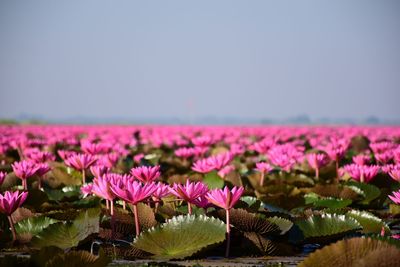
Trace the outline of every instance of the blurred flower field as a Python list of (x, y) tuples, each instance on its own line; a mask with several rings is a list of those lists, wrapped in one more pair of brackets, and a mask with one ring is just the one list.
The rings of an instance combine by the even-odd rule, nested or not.
[(271, 257), (305, 257), (299, 266), (400, 266), (400, 136), (400, 127), (372, 127), (352, 126), (332, 127), (270, 126), (214, 127), (184, 126), (69, 126), (42, 125), (10, 126), (2, 125), (0, 131), (0, 266), (106, 266), (114, 260), (152, 260), (165, 262), (184, 259), (199, 263), (210, 258), (224, 261), (239, 258), (259, 258), (267, 264)]

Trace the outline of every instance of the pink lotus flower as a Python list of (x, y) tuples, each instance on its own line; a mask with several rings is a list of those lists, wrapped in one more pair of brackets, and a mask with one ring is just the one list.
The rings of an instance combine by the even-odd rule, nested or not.
[(159, 183), (156, 184), (156, 190), (154, 191), (152, 195), (156, 200), (160, 200), (165, 197), (169, 195), (170, 195), (169, 186), (159, 182)]
[(90, 170), (94, 177), (99, 177), (109, 172), (110, 170), (110, 168), (103, 165), (95, 165), (90, 167)]
[(350, 164), (344, 166), (344, 170), (349, 173), (350, 176), (354, 179), (363, 183), (364, 182), (370, 182), (378, 173), (381, 167), (372, 165), (371, 166), (363, 165)]
[(49, 172), (51, 170), (50, 166), (46, 163), (40, 163), (36, 166), (38, 166), (36, 173), (39, 177), (38, 178), (38, 188), (41, 189), (42, 187), (42, 180), (45, 174)]
[(224, 167), (218, 171), (218, 175), (222, 178), (224, 178), (230, 173), (235, 170), (235, 166), (231, 165), (229, 165)]
[(109, 152), (110, 150), (110, 146), (104, 143), (93, 143), (88, 141), (85, 141), (81, 142), (81, 147), (82, 151), (88, 154), (94, 155), (101, 154), (105, 154)]
[(11, 216), (12, 213), (19, 207), (24, 203), (28, 195), (28, 192), (23, 192), (19, 193), (19, 191), (12, 192), (8, 191), (7, 191), (3, 194), (5, 195), (0, 194), (0, 212), (6, 214), (8, 218), (12, 232), (13, 238), (13, 243), (16, 239), (16, 233), (13, 220)]
[(208, 191), (207, 187), (204, 183), (200, 182), (193, 182), (193, 183), (188, 180), (187, 180), (185, 185), (175, 183), (172, 187), (169, 188), (170, 192), (177, 197), (187, 202), (188, 204), (188, 213), (192, 215), (192, 211), (191, 204), (194, 204), (195, 199), (205, 195)]
[(207, 163), (208, 161), (209, 166), (216, 170), (220, 170), (230, 163), (233, 159), (233, 155), (229, 152), (225, 152), (227, 153), (223, 153), (213, 156), (207, 158)]
[(144, 155), (145, 154), (141, 153), (136, 155), (133, 157), (134, 162), (135, 162), (139, 164), (144, 157)]
[(92, 192), (93, 184), (91, 183), (87, 183), (89, 184), (85, 184), (81, 186), (80, 190), (81, 192), (84, 196), (85, 198), (88, 195), (92, 194)]
[(210, 191), (206, 194), (206, 198), (207, 198), (209, 202), (213, 203), (213, 204), (226, 210), (233, 208), (233, 207), (240, 198), (243, 193), (244, 189), (243, 187), (233, 187), (231, 191), (226, 185), (223, 189), (215, 189)]
[(370, 143), (370, 147), (374, 153), (383, 153), (394, 148), (394, 144), (390, 142), (378, 142), (374, 143)]
[(137, 204), (147, 199), (155, 192), (157, 188), (154, 183), (147, 183), (143, 185), (140, 182), (135, 181), (131, 182), (127, 182), (122, 184), (111, 183), (111, 191), (117, 196), (121, 199), (127, 202), (132, 204), (135, 220), (136, 236), (140, 235), (140, 229), (138, 215)]
[(226, 257), (229, 257), (230, 239), (230, 210), (237, 202), (240, 198), (243, 193), (244, 189), (243, 187), (233, 187), (231, 191), (226, 185), (224, 189), (214, 189), (207, 193), (206, 197), (209, 202), (226, 210), (226, 228), (227, 238)]
[(109, 205), (109, 201), (111, 204), (111, 216), (113, 216), (114, 212), (113, 213), (114, 210), (113, 201), (116, 195), (112, 192), (110, 183), (111, 183), (112, 176), (108, 176), (107, 174), (104, 175), (99, 177), (95, 177), (93, 180), (92, 188), (91, 192), (99, 197), (105, 199), (106, 201), (107, 207), (107, 209)]
[(26, 154), (26, 157), (30, 160), (36, 163), (44, 163), (48, 161), (53, 161), (55, 160), (55, 156), (51, 153), (46, 151), (33, 151), (30, 153)]
[(194, 147), (193, 150), (193, 155), (197, 157), (201, 157), (206, 154), (209, 149), (209, 147), (204, 147), (196, 146), (198, 147)]
[(179, 148), (174, 151), (174, 154), (178, 157), (180, 157), (186, 159), (192, 157), (194, 154), (194, 150), (193, 148), (181, 147), (183, 148)]
[(149, 183), (154, 181), (161, 176), (160, 167), (161, 166), (153, 166), (155, 167), (149, 166), (139, 166), (141, 167), (132, 168), (130, 172), (132, 176), (136, 178), (138, 180), (144, 183)]
[(58, 150), (57, 152), (59, 156), (60, 156), (63, 161), (67, 160), (69, 157), (79, 154), (75, 151), (62, 150)]
[(340, 160), (344, 155), (346, 151), (346, 149), (345, 145), (336, 143), (331, 143), (325, 148), (325, 152), (327, 153), (331, 160), (335, 161), (336, 173), (337, 179), (339, 179), (339, 172)]
[(111, 169), (112, 168), (117, 165), (120, 156), (116, 153), (110, 153), (102, 155), (98, 158), (98, 164), (101, 164)]
[(393, 194), (394, 195), (390, 195), (388, 196), (395, 204), (400, 205), (400, 190), (396, 192), (392, 192)]
[(214, 166), (212, 166), (210, 165), (208, 160), (206, 159), (201, 159), (193, 163), (192, 170), (193, 170), (200, 173), (206, 173), (210, 172), (214, 170)]
[(397, 181), (398, 182), (400, 182), (400, 168), (394, 168), (390, 171), (389, 172), (390, 177)]
[(85, 171), (96, 162), (97, 159), (93, 156), (88, 154), (75, 154), (77, 155), (72, 155), (69, 157), (64, 161), (66, 165), (75, 169), (82, 172), (82, 184), (86, 184), (86, 178)]
[(198, 198), (194, 200), (193, 199), (193, 204), (197, 206), (198, 207), (203, 208), (207, 213), (207, 209), (213, 206), (215, 206), (210, 202), (209, 202), (207, 198), (204, 196), (202, 196)]
[(265, 175), (273, 170), (273, 167), (269, 164), (265, 162), (258, 162), (257, 164), (256, 162), (256, 167), (255, 169), (261, 173), (260, 186), (263, 186), (264, 184)]
[(170, 195), (169, 186), (159, 182), (159, 183), (156, 184), (156, 190), (153, 192), (152, 197), (155, 203), (155, 212), (157, 212), (158, 208), (162, 198), (166, 197), (166, 196)]
[(5, 172), (0, 172), (0, 187), (2, 185), (7, 175), (7, 173)]
[(16, 176), (22, 180), (22, 183), (24, 190), (28, 190), (28, 188), (27, 179), (34, 176), (36, 173), (38, 169), (38, 165), (30, 161), (23, 160), (25, 161), (15, 162), (12, 166), (13, 170)]
[(213, 141), (211, 137), (209, 136), (202, 136), (194, 138), (191, 140), (194, 145), (198, 147), (207, 147), (211, 145), (212, 145)]
[(319, 179), (319, 169), (328, 163), (328, 160), (325, 154), (310, 153), (305, 156), (310, 167), (315, 170), (316, 179)]
[(382, 164), (386, 164), (390, 162), (393, 158), (393, 152), (391, 150), (380, 153), (376, 153), (374, 154), (376, 161)]
[(366, 165), (370, 163), (370, 155), (361, 154), (359, 155), (353, 156), (352, 159), (355, 164), (360, 165)]

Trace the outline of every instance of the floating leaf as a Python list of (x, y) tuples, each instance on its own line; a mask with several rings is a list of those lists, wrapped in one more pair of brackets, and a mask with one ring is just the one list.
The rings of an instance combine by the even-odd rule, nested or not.
[(107, 256), (113, 259), (119, 259), (132, 260), (145, 258), (149, 258), (152, 254), (143, 251), (133, 246), (118, 246), (111, 244), (102, 244), (102, 248)]
[(19, 222), (15, 225), (15, 227), (17, 234), (29, 233), (30, 234), (35, 235), (39, 233), (44, 229), (50, 225), (55, 223), (59, 221), (56, 220), (48, 217), (42, 216), (38, 216), (40, 217), (33, 217), (25, 219)]
[[(254, 232), (258, 234), (276, 234), (280, 233), (280, 229), (278, 226), (263, 218), (259, 217), (252, 213), (250, 213), (243, 209), (230, 209), (230, 223), (235, 226), (238, 230), (245, 232)], [(219, 218), (225, 221), (225, 210), (219, 210), (217, 213)]]
[(354, 186), (352, 189), (348, 186), (343, 186), (340, 184), (334, 184), (330, 185), (316, 185), (313, 189), (312, 187), (311, 191), (323, 197), (329, 197), (345, 199), (349, 199), (354, 200), (359, 196), (358, 191), (359, 193), (359, 189), (354, 190)]
[(391, 266), (395, 267), (400, 265), (400, 250), (394, 246), (382, 241), (376, 240), (369, 238), (352, 238), (339, 241), (333, 244), (324, 247), (312, 253), (302, 262), (297, 266), (302, 267), (311, 267), (342, 266), (362, 266), (366, 267), (381, 266)]
[(103, 267), (107, 266), (110, 261), (106, 255), (100, 250), (99, 256), (96, 256), (86, 251), (71, 251), (67, 253), (57, 254), (52, 258), (46, 262), (46, 267), (79, 267), (83, 266), (88, 267)]
[(209, 189), (213, 189), (222, 188), (224, 187), (224, 180), (218, 175), (216, 171), (214, 171), (207, 173), (204, 177), (203, 182), (207, 185)]
[[(263, 236), (259, 234), (252, 232), (247, 232), (243, 233), (245, 239), (246, 239), (252, 243), (261, 253), (261, 255), (276, 256), (292, 255), (294, 254), (294, 250), (292, 246), (291, 245), (273, 241), (269, 240)], [(251, 246), (248, 248), (254, 251), (254, 248)], [(246, 243), (243, 245), (247, 245)], [(240, 255), (242, 254), (241, 252)]]
[(312, 204), (316, 207), (326, 207), (332, 209), (340, 209), (346, 207), (352, 203), (352, 200), (348, 199), (341, 199), (329, 197), (321, 197), (314, 193), (309, 193), (304, 196), (305, 200), (305, 204)]
[(287, 219), (281, 217), (275, 216), (273, 217), (268, 217), (265, 219), (272, 223), (276, 225), (280, 228), (281, 232), (281, 235), (285, 234), (286, 232), (290, 230), (293, 225), (293, 222)]
[(257, 197), (248, 196), (244, 196), (239, 199), (247, 204), (247, 209), (248, 209), (255, 212), (258, 211), (261, 205), (261, 201), (256, 198)]
[(400, 214), (400, 205), (392, 204), (390, 204), (389, 207), (389, 212), (394, 215), (396, 215)]
[(370, 213), (365, 211), (364, 211), (353, 210), (346, 213), (346, 216), (356, 219), (361, 225), (364, 233), (380, 233), (380, 232), (383, 226), (385, 228), (385, 232), (390, 232), (389, 228), (381, 219)]
[(311, 215), (308, 219), (297, 221), (296, 224), (301, 230), (305, 238), (326, 236), (333, 235), (359, 229), (362, 227), (355, 219), (346, 217), (345, 215), (327, 214), (323, 214), (320, 216)]
[(36, 247), (55, 246), (64, 249), (77, 246), (80, 241), (84, 239), (91, 234), (99, 232), (99, 219), (100, 209), (89, 209), (80, 213), (73, 222), (58, 223), (52, 224), (46, 228), (32, 239), (32, 244)]
[(368, 204), (373, 200), (379, 197), (381, 193), (380, 189), (377, 187), (371, 184), (361, 183), (353, 181), (349, 181), (347, 184), (351, 189), (356, 188), (362, 190), (364, 198), (363, 200), (358, 203), (366, 205)]
[(178, 216), (173, 218), (160, 226), (141, 233), (134, 241), (134, 246), (144, 251), (154, 254), (156, 258), (169, 259), (181, 259), (192, 255), (201, 249), (212, 244), (222, 242), (225, 238), (225, 224), (216, 218), (204, 216), (186, 215), (188, 216)]

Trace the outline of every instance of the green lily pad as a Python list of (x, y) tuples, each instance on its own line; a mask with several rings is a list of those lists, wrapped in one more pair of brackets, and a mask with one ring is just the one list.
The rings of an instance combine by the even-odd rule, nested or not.
[(244, 196), (239, 199), (247, 204), (247, 208), (246, 209), (250, 210), (255, 212), (258, 211), (261, 206), (261, 201), (256, 198), (257, 197), (248, 196)]
[(275, 216), (273, 217), (268, 217), (265, 219), (272, 223), (276, 225), (280, 228), (281, 232), (281, 235), (285, 234), (286, 232), (290, 230), (293, 225), (293, 222), (287, 219), (281, 217)]
[(333, 235), (359, 229), (361, 228), (361, 225), (353, 218), (346, 217), (345, 215), (328, 214), (324, 214), (320, 216), (311, 216), (307, 219), (301, 220), (295, 223), (302, 231), (305, 238), (326, 236)]
[(400, 249), (386, 242), (369, 238), (362, 238), (358, 237), (358, 238), (345, 239), (324, 247), (312, 253), (302, 262), (297, 266), (302, 267), (311, 267), (341, 266), (366, 266), (370, 267), (377, 266), (399, 266)]
[(362, 204), (367, 205), (373, 200), (379, 197), (381, 193), (380, 189), (377, 187), (373, 185), (364, 183), (361, 183), (353, 181), (349, 181), (347, 184), (350, 188), (356, 191), (357, 190), (356, 188), (360, 189), (362, 191), (364, 198), (363, 200), (358, 203)]
[(318, 195), (314, 193), (309, 193), (304, 196), (305, 200), (305, 204), (312, 204), (316, 207), (324, 207), (332, 209), (340, 209), (346, 207), (352, 203), (352, 200), (348, 199), (344, 199), (329, 197), (321, 197)]
[(59, 221), (56, 220), (48, 217), (42, 216), (38, 216), (40, 217), (33, 217), (25, 219), (19, 222), (15, 225), (15, 227), (17, 234), (29, 233), (33, 235), (35, 235), (39, 233), (50, 225), (55, 223)]
[(165, 223), (157, 227), (141, 233), (134, 241), (134, 246), (142, 250), (153, 254), (155, 258), (166, 259), (181, 259), (192, 255), (201, 249), (210, 245), (221, 242), (225, 239), (225, 224), (221, 221), (213, 217), (209, 217), (202, 215), (199, 216), (191, 215), (185, 216), (178, 216), (169, 220)]
[(223, 188), (224, 186), (224, 180), (218, 175), (216, 171), (214, 171), (207, 173), (204, 177), (203, 182), (207, 185), (209, 189), (216, 189)]
[(364, 233), (380, 233), (383, 226), (385, 228), (385, 232), (390, 232), (389, 228), (381, 219), (370, 213), (365, 211), (364, 211), (353, 210), (346, 213), (346, 216), (356, 219), (361, 225)]
[(64, 222), (56, 223), (52, 224), (46, 228), (32, 239), (32, 245), (36, 247), (55, 246), (64, 249), (77, 246), (80, 241), (84, 239), (91, 234), (99, 232), (99, 221), (100, 209), (94, 208), (96, 209), (90, 209), (83, 211), (77, 216), (73, 222)]

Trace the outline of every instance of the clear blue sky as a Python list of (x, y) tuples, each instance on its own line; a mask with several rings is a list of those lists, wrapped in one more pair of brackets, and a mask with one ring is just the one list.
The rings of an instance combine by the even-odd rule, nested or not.
[(148, 117), (176, 117), (184, 119), (212, 115), (217, 117), (260, 118), (265, 117), (279, 119), (304, 114), (314, 118), (324, 117), (337, 118), (346, 117), (358, 119), (372, 115), (388, 119), (400, 119), (400, 1), (355, 1), (346, 0), (324, 1), (64, 1), (26, 1), (4, 0), (0, 2), (0, 117), (15, 117), (21, 114), (39, 115), (54, 119), (81, 116), (98, 118), (119, 116), (139, 118)]

